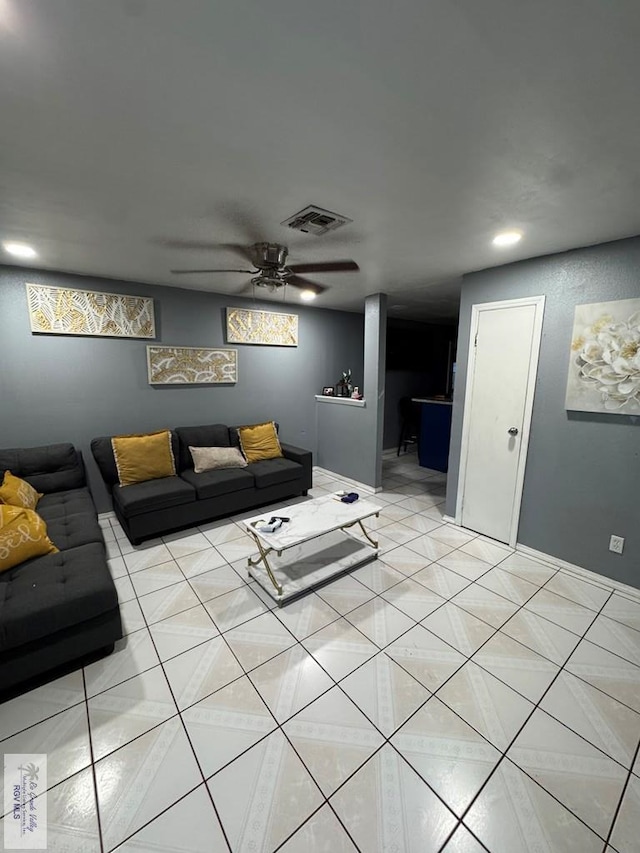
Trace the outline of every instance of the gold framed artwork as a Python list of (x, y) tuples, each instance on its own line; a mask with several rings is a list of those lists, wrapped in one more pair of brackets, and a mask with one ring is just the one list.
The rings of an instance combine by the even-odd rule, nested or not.
[(226, 312), (226, 325), (227, 343), (296, 347), (298, 343), (298, 315), (250, 309), (227, 307)]
[(94, 291), (80, 290), (26, 283), (28, 309), (32, 333), (135, 338), (155, 338), (154, 304), (152, 298)]
[(626, 415), (640, 415), (640, 298), (576, 305), (575, 312), (569, 366), (565, 407), (570, 410)]
[(237, 349), (160, 346), (147, 346), (148, 383), (153, 385), (180, 384), (232, 384), (237, 382)]

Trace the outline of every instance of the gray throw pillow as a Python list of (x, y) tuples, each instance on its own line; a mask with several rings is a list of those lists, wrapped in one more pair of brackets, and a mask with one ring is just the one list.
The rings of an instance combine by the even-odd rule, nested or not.
[(195, 473), (201, 473), (210, 470), (225, 468), (243, 468), (247, 466), (247, 462), (238, 448), (230, 447), (196, 447), (188, 446), (194, 463), (194, 469)]

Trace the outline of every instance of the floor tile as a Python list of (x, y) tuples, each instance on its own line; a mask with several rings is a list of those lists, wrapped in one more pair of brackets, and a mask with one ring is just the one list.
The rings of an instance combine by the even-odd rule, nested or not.
[(224, 637), (246, 672), (253, 669), (296, 643), (295, 639), (280, 621), (270, 612), (266, 612), (226, 632)]
[(245, 622), (252, 618), (268, 611), (268, 607), (260, 599), (247, 585), (240, 588), (219, 596), (208, 601), (204, 605), (219, 631), (224, 632)]
[(475, 538), (475, 534), (469, 531), (463, 529), (452, 524), (445, 524), (433, 530), (431, 533), (432, 538), (449, 545), (458, 548)]
[(164, 588), (154, 592), (149, 593), (138, 598), (139, 603), (146, 620), (149, 625), (196, 606), (201, 602), (187, 582), (184, 581)]
[(1, 704), (0, 709), (0, 741), (22, 730), (40, 722), (83, 701), (85, 699), (82, 671), (78, 670), (25, 693)]
[(221, 519), (221, 520), (201, 525), (198, 527), (210, 544), (215, 546), (223, 543), (243, 538), (246, 534), (238, 525), (228, 519)]
[(278, 721), (282, 723), (333, 686), (333, 681), (306, 650), (300, 645), (296, 645), (251, 671), (251, 680), (265, 702)]
[(640, 713), (640, 668), (629, 662), (586, 640), (582, 640), (567, 662), (565, 669)]
[(385, 653), (381, 652), (341, 681), (341, 687), (387, 738), (406, 721), (409, 716), (429, 698), (430, 692), (390, 658)]
[(96, 763), (95, 769), (102, 834), (106, 850), (111, 850), (199, 784), (202, 778), (182, 725), (177, 719), (172, 719), (155, 728)]
[(418, 582), (447, 599), (455, 595), (470, 584), (469, 580), (463, 576), (437, 563), (433, 563), (412, 576), (413, 580)]
[(220, 595), (230, 592), (241, 587), (245, 586), (245, 581), (230, 565), (226, 564), (225, 565), (215, 568), (191, 577), (189, 583), (201, 602), (205, 602)]
[(437, 693), (438, 698), (454, 711), (501, 751), (505, 751), (534, 708), (533, 704), (470, 660), (444, 684)]
[(218, 635), (218, 631), (209, 615), (202, 605), (187, 609), (168, 618), (152, 624), (149, 629), (156, 649), (161, 661), (165, 661), (204, 642)]
[(379, 853), (386, 850), (406, 853), (436, 853), (456, 824), (456, 819), (415, 772), (390, 745), (385, 745), (330, 799), (332, 805), (362, 853)]
[[(412, 512), (402, 507), (398, 507), (397, 504), (386, 504), (381, 507), (380, 519), (384, 522), (403, 521), (408, 518), (413, 516)], [(425, 529), (423, 532), (428, 532)]]
[(420, 625), (416, 626), (387, 648), (386, 653), (432, 692), (436, 690), (464, 663), (465, 659), (461, 654), (432, 633)]
[(113, 579), (124, 576), (128, 574), (126, 566), (122, 557), (117, 557), (106, 560), (112, 577)]
[(442, 542), (434, 538), (429, 534), (424, 534), (406, 543), (406, 547), (422, 556), (431, 562), (438, 560), (454, 550), (454, 546)]
[(534, 703), (537, 703), (559, 670), (558, 666), (539, 655), (535, 652), (498, 631), (474, 656), (472, 660)]
[(182, 710), (190, 706), (244, 674), (242, 669), (222, 637), (217, 637), (209, 641), (177, 656), (164, 663), (164, 669), (179, 709)]
[(149, 633), (146, 629), (129, 634), (124, 640), (119, 641), (111, 654), (84, 668), (85, 681), (87, 696), (90, 697), (119, 683), (143, 672), (157, 665), (159, 660)]
[(580, 640), (576, 635), (538, 615), (523, 608), (516, 613), (502, 626), (501, 631), (559, 665), (563, 665)]
[(162, 668), (157, 666), (102, 693), (89, 700), (88, 705), (94, 761), (96, 761), (173, 716), (178, 712)]
[(415, 621), (383, 599), (378, 597), (349, 612), (345, 618), (380, 648), (383, 648), (414, 626)]
[(465, 817), (465, 823), (492, 853), (514, 853), (521, 851), (534, 851), (538, 853), (602, 853), (602, 840), (537, 784), (508, 760), (503, 760)]
[(595, 612), (554, 593), (542, 588), (525, 604), (526, 609), (539, 615), (579, 635), (584, 634), (595, 617)]
[(491, 564), (475, 557), (460, 550), (456, 550), (445, 556), (439, 559), (438, 563), (443, 566), (470, 580), (476, 580), (492, 568)]
[(486, 562), (493, 566), (498, 564), (515, 552), (506, 545), (490, 542), (482, 537), (478, 537), (465, 545), (461, 546), (461, 550), (469, 555), (473, 556)]
[(405, 546), (398, 546), (383, 554), (379, 559), (385, 564), (406, 576), (410, 576), (426, 566), (431, 562), (430, 560), (412, 550)]
[(538, 586), (511, 573), (503, 570), (499, 567), (495, 567), (477, 580), (478, 584), (498, 594), (519, 605), (523, 604), (537, 592)]
[(541, 702), (540, 707), (627, 768), (631, 767), (640, 738), (640, 715), (568, 672), (561, 672)]
[(141, 570), (170, 561), (173, 557), (163, 542), (149, 547), (142, 546), (135, 550), (124, 554), (124, 561), (130, 574)]
[(135, 598), (136, 594), (129, 575), (125, 575), (115, 579), (114, 584), (117, 592), (119, 604), (123, 604)]
[(273, 851), (323, 803), (322, 795), (293, 749), (280, 731), (275, 731), (213, 777), (207, 783), (233, 851)]
[(414, 620), (419, 621), (444, 604), (445, 599), (416, 581), (413, 577), (403, 578), (403, 581), (383, 593), (382, 597)]
[(257, 546), (249, 537), (245, 537), (222, 543), (216, 546), (219, 552), (227, 562), (231, 563), (241, 559), (245, 559), (257, 553)]
[(451, 838), (440, 853), (486, 853), (486, 849), (471, 833), (465, 826), (461, 823), (453, 834)]
[(384, 535), (392, 540), (399, 545), (407, 543), (417, 538), (421, 535), (418, 531), (400, 522), (392, 522), (383, 528)]
[(184, 576), (180, 570), (176, 562), (172, 560), (135, 573), (131, 577), (131, 582), (135, 591), (138, 596), (142, 596), (180, 582), (184, 582)]
[(147, 624), (137, 599), (134, 599), (119, 606), (122, 624), (123, 636), (147, 627)]
[(337, 686), (333, 688), (306, 707), (284, 724), (283, 730), (326, 797), (328, 797), (383, 744), (384, 738), (346, 695)]
[(591, 626), (585, 635), (586, 639), (627, 660), (640, 666), (640, 631), (622, 624), (605, 616), (599, 615)]
[(360, 568), (353, 572), (352, 576), (376, 593), (381, 593), (405, 579), (405, 575), (392, 568), (379, 560), (375, 560)]
[(499, 752), (466, 723), (434, 696), (404, 724), (390, 741), (430, 786), (458, 816), (462, 815), (488, 777), (500, 757)]
[(610, 596), (610, 591), (573, 576), (561, 570), (545, 584), (545, 589), (555, 593), (598, 612)]
[(130, 839), (117, 849), (117, 853), (195, 853), (225, 853), (228, 849), (222, 830), (205, 785), (202, 784), (136, 833)]
[(193, 578), (211, 570), (227, 565), (225, 558), (220, 554), (216, 548), (208, 548), (208, 549), (196, 552), (186, 556), (179, 557), (176, 561), (185, 577), (189, 579)]
[(183, 712), (182, 716), (195, 753), (205, 777), (209, 777), (275, 729), (276, 723), (255, 688), (247, 677), (243, 676), (203, 699)]
[(508, 757), (602, 837), (606, 838), (627, 774), (621, 766), (541, 710), (536, 710), (509, 750)]
[[(84, 703), (66, 710), (23, 731), (2, 742), (2, 754), (16, 754), (43, 753), (47, 755), (47, 787), (51, 788), (68, 777), (91, 765), (91, 757), (86, 708)], [(0, 812), (4, 812), (4, 808), (0, 808)]]
[(416, 531), (419, 534), (426, 534), (443, 527), (441, 520), (437, 520), (418, 514), (405, 516), (402, 520), (402, 523)]
[(298, 600), (288, 603), (284, 607), (273, 610), (276, 616), (299, 641), (330, 623), (338, 619), (340, 614), (315, 593), (311, 593)]
[(638, 819), (640, 812), (640, 778), (631, 776), (624, 794), (619, 812), (616, 819), (610, 839), (610, 843), (618, 853), (635, 853), (638, 849), (638, 834), (639, 830)]
[(603, 607), (602, 614), (637, 630), (640, 630), (640, 601), (633, 601), (626, 597), (615, 592)]
[(357, 849), (342, 826), (328, 804), (320, 809), (279, 849), (278, 853), (357, 853)]
[(518, 610), (518, 605), (476, 583), (468, 586), (451, 599), (456, 605), (496, 628), (500, 627)]
[(174, 558), (182, 557), (210, 548), (212, 543), (199, 531), (192, 532), (188, 532), (176, 533), (163, 537), (164, 542)]
[(343, 615), (369, 600), (374, 596), (371, 590), (351, 575), (345, 575), (318, 590), (318, 595), (339, 613)]
[(451, 602), (446, 602), (443, 606), (422, 620), (422, 625), (466, 656), (472, 656), (482, 644), (494, 634), (496, 629)]
[(540, 587), (556, 574), (558, 570), (526, 556), (516, 551), (500, 563), (500, 568), (510, 572)]
[(320, 665), (336, 680), (340, 680), (378, 652), (378, 647), (354, 627), (345, 618), (340, 618), (305, 639), (303, 645), (313, 656)]

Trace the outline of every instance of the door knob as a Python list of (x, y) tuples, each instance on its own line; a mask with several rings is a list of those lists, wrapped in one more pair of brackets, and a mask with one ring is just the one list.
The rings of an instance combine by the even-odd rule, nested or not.
[(512, 436), (516, 436), (518, 433), (518, 428), (516, 427), (512, 427), (508, 429), (508, 433)]

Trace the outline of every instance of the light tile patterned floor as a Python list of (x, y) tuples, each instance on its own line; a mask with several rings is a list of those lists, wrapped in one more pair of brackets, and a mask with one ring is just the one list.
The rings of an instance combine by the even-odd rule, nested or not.
[[(101, 519), (121, 602), (126, 635), (112, 655), (0, 706), (2, 752), (48, 752), (49, 849), (75, 853), (190, 852), (397, 853), (638, 853), (640, 830), (640, 593), (615, 591), (604, 577), (560, 571), (443, 520), (443, 475), (419, 468), (414, 455), (385, 454), (381, 517), (374, 524), (382, 546), (379, 560), (280, 610), (245, 573), (250, 542), (235, 519), (225, 519), (132, 548), (115, 519)], [(322, 472), (315, 477), (314, 496), (353, 486)]]

